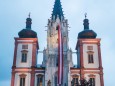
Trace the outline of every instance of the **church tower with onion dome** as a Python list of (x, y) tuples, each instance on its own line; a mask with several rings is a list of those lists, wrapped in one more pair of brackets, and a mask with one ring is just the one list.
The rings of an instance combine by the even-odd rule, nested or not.
[[(101, 50), (100, 43), (101, 39), (97, 37), (96, 39), (97, 35), (94, 31), (89, 29), (89, 20), (87, 19), (87, 15), (85, 15), (85, 18), (83, 22), (84, 27), (84, 31), (79, 32), (76, 47), (76, 52), (72, 52), (71, 48), (69, 46), (68, 25), (68, 21), (69, 20), (65, 19), (62, 9), (62, 6), (60, 0), (55, 0), (54, 6), (51, 17), (48, 21), (47, 28), (47, 45), (45, 49), (44, 47), (43, 54), (43, 61), (41, 65), (37, 65), (37, 57), (39, 53), (39, 44), (37, 34), (35, 31), (33, 31), (31, 27), (32, 21), (32, 20), (29, 13), (29, 17), (26, 20), (26, 28), (22, 30), (18, 33), (19, 37), (15, 37), (15, 43), (14, 56), (12, 70), (11, 86), (104, 86), (103, 75), (103, 71), (101, 55)], [(72, 53), (76, 53), (77, 66), (73, 64), (72, 57)]]
[(30, 13), (29, 16), (26, 20), (26, 28), (21, 30), (18, 34), (20, 36), (15, 38), (14, 37), (15, 41), (14, 57), (13, 61), (12, 72), (11, 86), (34, 86), (35, 76), (35, 70), (37, 63), (37, 51), (39, 48), (38, 42), (37, 33), (31, 29), (32, 19), (30, 17)]
[(89, 20), (87, 18), (87, 14), (85, 14), (85, 19), (83, 20), (84, 30), (80, 32), (79, 31), (78, 38), (76, 47), (77, 53), (77, 68), (71, 68), (71, 72), (75, 73), (76, 70), (76, 75), (77, 73), (78, 77), (77, 79), (79, 80), (86, 79), (88, 82), (89, 80), (90, 86), (104, 86), (103, 75), (103, 69), (102, 65), (101, 52), (100, 42), (101, 40), (100, 38), (96, 38), (97, 34), (92, 30), (89, 29)]

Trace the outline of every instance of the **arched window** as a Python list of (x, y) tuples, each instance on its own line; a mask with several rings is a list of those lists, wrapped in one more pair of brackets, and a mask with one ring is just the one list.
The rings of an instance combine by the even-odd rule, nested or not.
[(71, 86), (79, 86), (79, 76), (77, 75), (73, 75), (72, 78), (73, 78), (71, 84)]
[(22, 52), (21, 50), (22, 54), (21, 62), (26, 63), (27, 61), (27, 55), (28, 51), (27, 50), (23, 50)]
[(20, 77), (20, 85), (18, 86), (25, 86), (25, 82), (26, 76), (25, 74), (21, 74)]
[(88, 86), (95, 86), (95, 75), (92, 74), (90, 75), (89, 76), (90, 85)]
[(41, 74), (37, 75), (37, 86), (43, 86), (43, 75), (39, 75)]

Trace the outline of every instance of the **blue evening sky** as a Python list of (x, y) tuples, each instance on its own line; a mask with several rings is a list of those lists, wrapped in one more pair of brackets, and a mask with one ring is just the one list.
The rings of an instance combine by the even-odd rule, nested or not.
[[(31, 12), (32, 23), (32, 29), (37, 32), (39, 41), (40, 51), (42, 51), (46, 45), (47, 44), (46, 39), (46, 27), (48, 19), (52, 16), (51, 15), (52, 9), (54, 4), (54, 0), (0, 0), (0, 38), (1, 36), (0, 43), (0, 86), (10, 86), (11, 76), (11, 69), (13, 61), (14, 45), (14, 37), (18, 37), (18, 32), (24, 28), (25, 28), (25, 22), (29, 12)], [(115, 78), (115, 60), (114, 62), (115, 51), (114, 47), (115, 43), (115, 37), (114, 39), (115, 33), (115, 0), (61, 0), (63, 9), (65, 16), (66, 19), (68, 19), (69, 25), (72, 28), (69, 28), (69, 45), (72, 50), (75, 51), (75, 47), (77, 42), (77, 36), (79, 32), (83, 30), (83, 25), (84, 13), (87, 12), (89, 21), (90, 23), (90, 29), (92, 29), (96, 32), (98, 36), (97, 37), (103, 39), (101, 40), (102, 58), (104, 70), (104, 78), (105, 86), (115, 86), (115, 85), (112, 84), (115, 82), (114, 76)], [(38, 64), (42, 63), (42, 54), (38, 54)], [(73, 58), (75, 65), (77, 61), (77, 56), (73, 54)]]

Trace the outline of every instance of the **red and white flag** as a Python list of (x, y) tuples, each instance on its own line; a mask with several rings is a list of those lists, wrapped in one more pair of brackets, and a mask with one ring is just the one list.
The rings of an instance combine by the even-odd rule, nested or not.
[(60, 25), (59, 24), (57, 28), (58, 30), (58, 85), (61, 86), (63, 82), (63, 46), (62, 33)]

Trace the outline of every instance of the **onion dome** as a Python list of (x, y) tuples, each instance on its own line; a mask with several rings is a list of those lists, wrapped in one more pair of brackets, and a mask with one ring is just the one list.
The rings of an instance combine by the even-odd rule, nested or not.
[(78, 34), (78, 39), (79, 39), (90, 38), (88, 39), (96, 38), (97, 34), (92, 30), (89, 30), (89, 21), (86, 17), (87, 17), (87, 14), (85, 14), (85, 17), (84, 22), (83, 20), (84, 24), (83, 22), (84, 28), (85, 29)]
[(60, 20), (63, 19), (64, 19), (64, 15), (62, 10), (62, 6), (60, 0), (55, 0), (54, 9), (53, 7), (52, 16), (52, 20), (53, 18), (57, 19), (58, 15)]
[(29, 16), (26, 20), (26, 28), (21, 30), (18, 34), (19, 36), (19, 38), (37, 38), (37, 33), (35, 31), (31, 30), (32, 19), (30, 17), (30, 13)]

